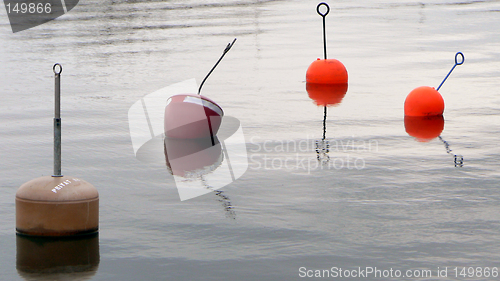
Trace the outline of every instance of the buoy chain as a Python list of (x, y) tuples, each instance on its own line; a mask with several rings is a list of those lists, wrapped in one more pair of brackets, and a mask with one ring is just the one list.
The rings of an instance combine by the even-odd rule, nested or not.
[(451, 153), (452, 151), (449, 146), (449, 143), (447, 141), (443, 140), (444, 145), (446, 149), (447, 154), (448, 153)]
[(220, 190), (216, 190), (215, 192), (217, 196), (221, 197), (223, 200), (229, 200), (229, 199), (225, 194), (224, 196), (223, 191)]
[(454, 157), (454, 161), (455, 167), (463, 167), (463, 156), (461, 155), (457, 155), (453, 153), (452, 154), (452, 150), (450, 147), (449, 143), (440, 136), (439, 137), (439, 138), (443, 143), (445, 147), (447, 153), (453, 156)]
[(223, 195), (223, 191), (219, 190), (214, 190), (215, 194), (220, 197), (217, 201), (221, 202), (226, 212), (226, 216), (229, 218), (236, 219), (236, 214), (234, 210), (234, 205), (233, 207), (230, 201), (230, 198), (224, 194)]

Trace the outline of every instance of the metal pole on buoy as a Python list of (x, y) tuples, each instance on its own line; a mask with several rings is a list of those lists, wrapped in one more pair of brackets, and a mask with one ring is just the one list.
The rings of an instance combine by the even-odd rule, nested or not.
[(81, 179), (70, 176), (62, 176), (61, 171), (61, 128), (60, 105), (60, 77), (63, 67), (57, 63), (52, 67), (55, 75), (55, 105), (54, 128), (54, 174), (50, 176), (43, 176), (24, 183), (16, 192), (16, 230), (18, 234), (36, 236), (69, 236), (96, 233), (98, 229), (99, 217), (99, 197), (97, 189), (91, 184)]
[[(438, 91), (453, 71), (457, 65), (462, 65), (465, 59), (462, 52), (457, 52), (455, 55), (455, 63), (444, 79), (439, 86), (435, 89), (434, 87), (424, 86), (417, 87), (408, 94), (405, 100), (404, 106), (404, 110), (405, 116), (421, 116), (425, 117), (432, 116), (438, 116), (443, 114), (445, 107), (444, 99)], [(459, 61), (459, 56), (461, 58)]]
[[(55, 75), (55, 106), (54, 129), (54, 173), (51, 177), (62, 177), (61, 170), (61, 128), (60, 105), (60, 82), (62, 70), (62, 66), (58, 63), (53, 66), (53, 70)], [(56, 70), (57, 67), (60, 70)]]
[(206, 80), (217, 66), (223, 58), (225, 55), (231, 48), (234, 44), (237, 39), (236, 37), (231, 43), (228, 43), (228, 44), (224, 50), (222, 55), (213, 67), (205, 77), (199, 87), (198, 91), (198, 95), (200, 95), (201, 91), (201, 89)]
[[(322, 15), (323, 23), (323, 32), (324, 58), (326, 61), (327, 57), (327, 49), (326, 44), (327, 46), (326, 37), (326, 15), (329, 13), (330, 9), (328, 4), (323, 2), (317, 5), (317, 12), (321, 17)], [(325, 13), (321, 13), (320, 8), (320, 7), (324, 5), (327, 9)]]
[[(443, 84), (447, 79), (453, 71), (457, 65), (461, 65), (463, 64), (465, 59), (463, 53), (461, 52), (457, 52), (455, 56), (455, 63), (454, 65), (444, 79), (441, 83), (436, 90), (436, 91), (440, 91), (439, 90)], [(461, 57), (461, 61), (458, 61), (458, 56), (460, 55)]]
[[(344, 65), (339, 61), (335, 59), (327, 59), (327, 50), (326, 27), (326, 16), (330, 13), (330, 8), (328, 4), (324, 2), (322, 2), (317, 5), (316, 10), (318, 14), (322, 17), (323, 31), (323, 47), (324, 59), (317, 58), (308, 68), (306, 72), (306, 83), (323, 84), (348, 84), (348, 74), (346, 69)], [(326, 11), (323, 13), (321, 10), (322, 5), (326, 7)]]

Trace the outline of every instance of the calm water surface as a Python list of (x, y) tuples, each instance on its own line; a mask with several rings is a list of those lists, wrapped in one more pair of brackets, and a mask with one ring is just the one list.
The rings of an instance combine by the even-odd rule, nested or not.
[[(3, 280), (301, 280), (299, 268), (328, 270), (332, 267), (347, 269), (374, 267), (384, 270), (432, 269), (432, 276), (418, 280), (437, 280), (437, 268), (448, 268), (448, 280), (473, 280), (455, 276), (452, 267), (500, 267), (499, 180), (500, 72), (499, 1), (333, 1), (327, 18), (328, 56), (342, 61), (349, 73), (349, 89), (341, 104), (329, 108), (325, 134), (330, 143), (329, 162), (318, 166), (315, 144), (323, 135), (323, 108), (315, 105), (305, 90), (305, 71), (311, 62), (322, 55), (321, 17), (316, 14), (316, 1), (81, 1), (70, 13), (46, 24), (13, 35), (4, 9), (0, 7), (0, 146), (1, 274)], [(249, 166), (244, 176), (223, 188), (225, 198), (212, 193), (181, 203), (172, 177), (164, 164), (137, 161), (132, 148), (127, 115), (129, 108), (142, 97), (169, 85), (195, 77), (199, 84), (225, 48), (236, 36), (238, 40), (203, 88), (203, 94), (217, 101), (228, 115), (240, 120), (246, 141)], [(98, 187), (101, 201), (97, 261), (82, 274), (25, 273), (20, 266), (22, 240), (16, 239), (14, 200), (16, 189), (26, 181), (52, 172), (53, 63), (62, 63), (63, 173), (83, 178)], [(446, 102), (442, 139), (449, 144), (450, 154), (439, 138), (422, 143), (405, 132), (403, 105), (406, 95), (414, 88), (425, 85), (437, 87), (453, 65), (455, 52), (465, 54), (465, 64), (458, 66), (440, 90)], [(463, 167), (455, 167), (453, 153), (464, 157)], [(497, 280), (475, 276), (474, 280)]]

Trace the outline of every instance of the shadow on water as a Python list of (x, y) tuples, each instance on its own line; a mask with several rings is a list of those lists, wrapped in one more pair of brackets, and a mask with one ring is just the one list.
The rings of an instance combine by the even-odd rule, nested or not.
[(25, 280), (89, 280), (96, 274), (100, 263), (99, 242), (99, 238), (98, 233), (73, 237), (40, 237), (20, 235), (16, 234), (16, 246), (17, 250), (16, 267), (19, 275)]

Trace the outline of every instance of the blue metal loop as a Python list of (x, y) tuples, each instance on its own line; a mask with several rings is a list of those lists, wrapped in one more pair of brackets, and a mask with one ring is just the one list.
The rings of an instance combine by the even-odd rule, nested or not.
[[(330, 9), (328, 4), (324, 2), (320, 3), (319, 3), (317, 7), (317, 13), (323, 17), (327, 17), (325, 16), (329, 13)], [(325, 14), (321, 13), (320, 8), (322, 5), (326, 6), (327, 9), (325, 13), (323, 13)]]
[[(441, 83), (436, 90), (439, 91), (439, 90), (443, 84), (447, 79), (450, 75), (457, 65), (461, 65), (463, 64), (465, 59), (463, 53), (459, 52), (457, 52), (455, 56), (455, 63), (454, 65), (444, 79)], [(459, 54), (462, 58), (461, 62), (458, 62), (458, 60)]]
[[(460, 65), (463, 64), (465, 59), (463, 53), (461, 52), (457, 52), (455, 56), (455, 63), (456, 65)], [(461, 58), (461, 62), (458, 62), (458, 58), (460, 54)]]

